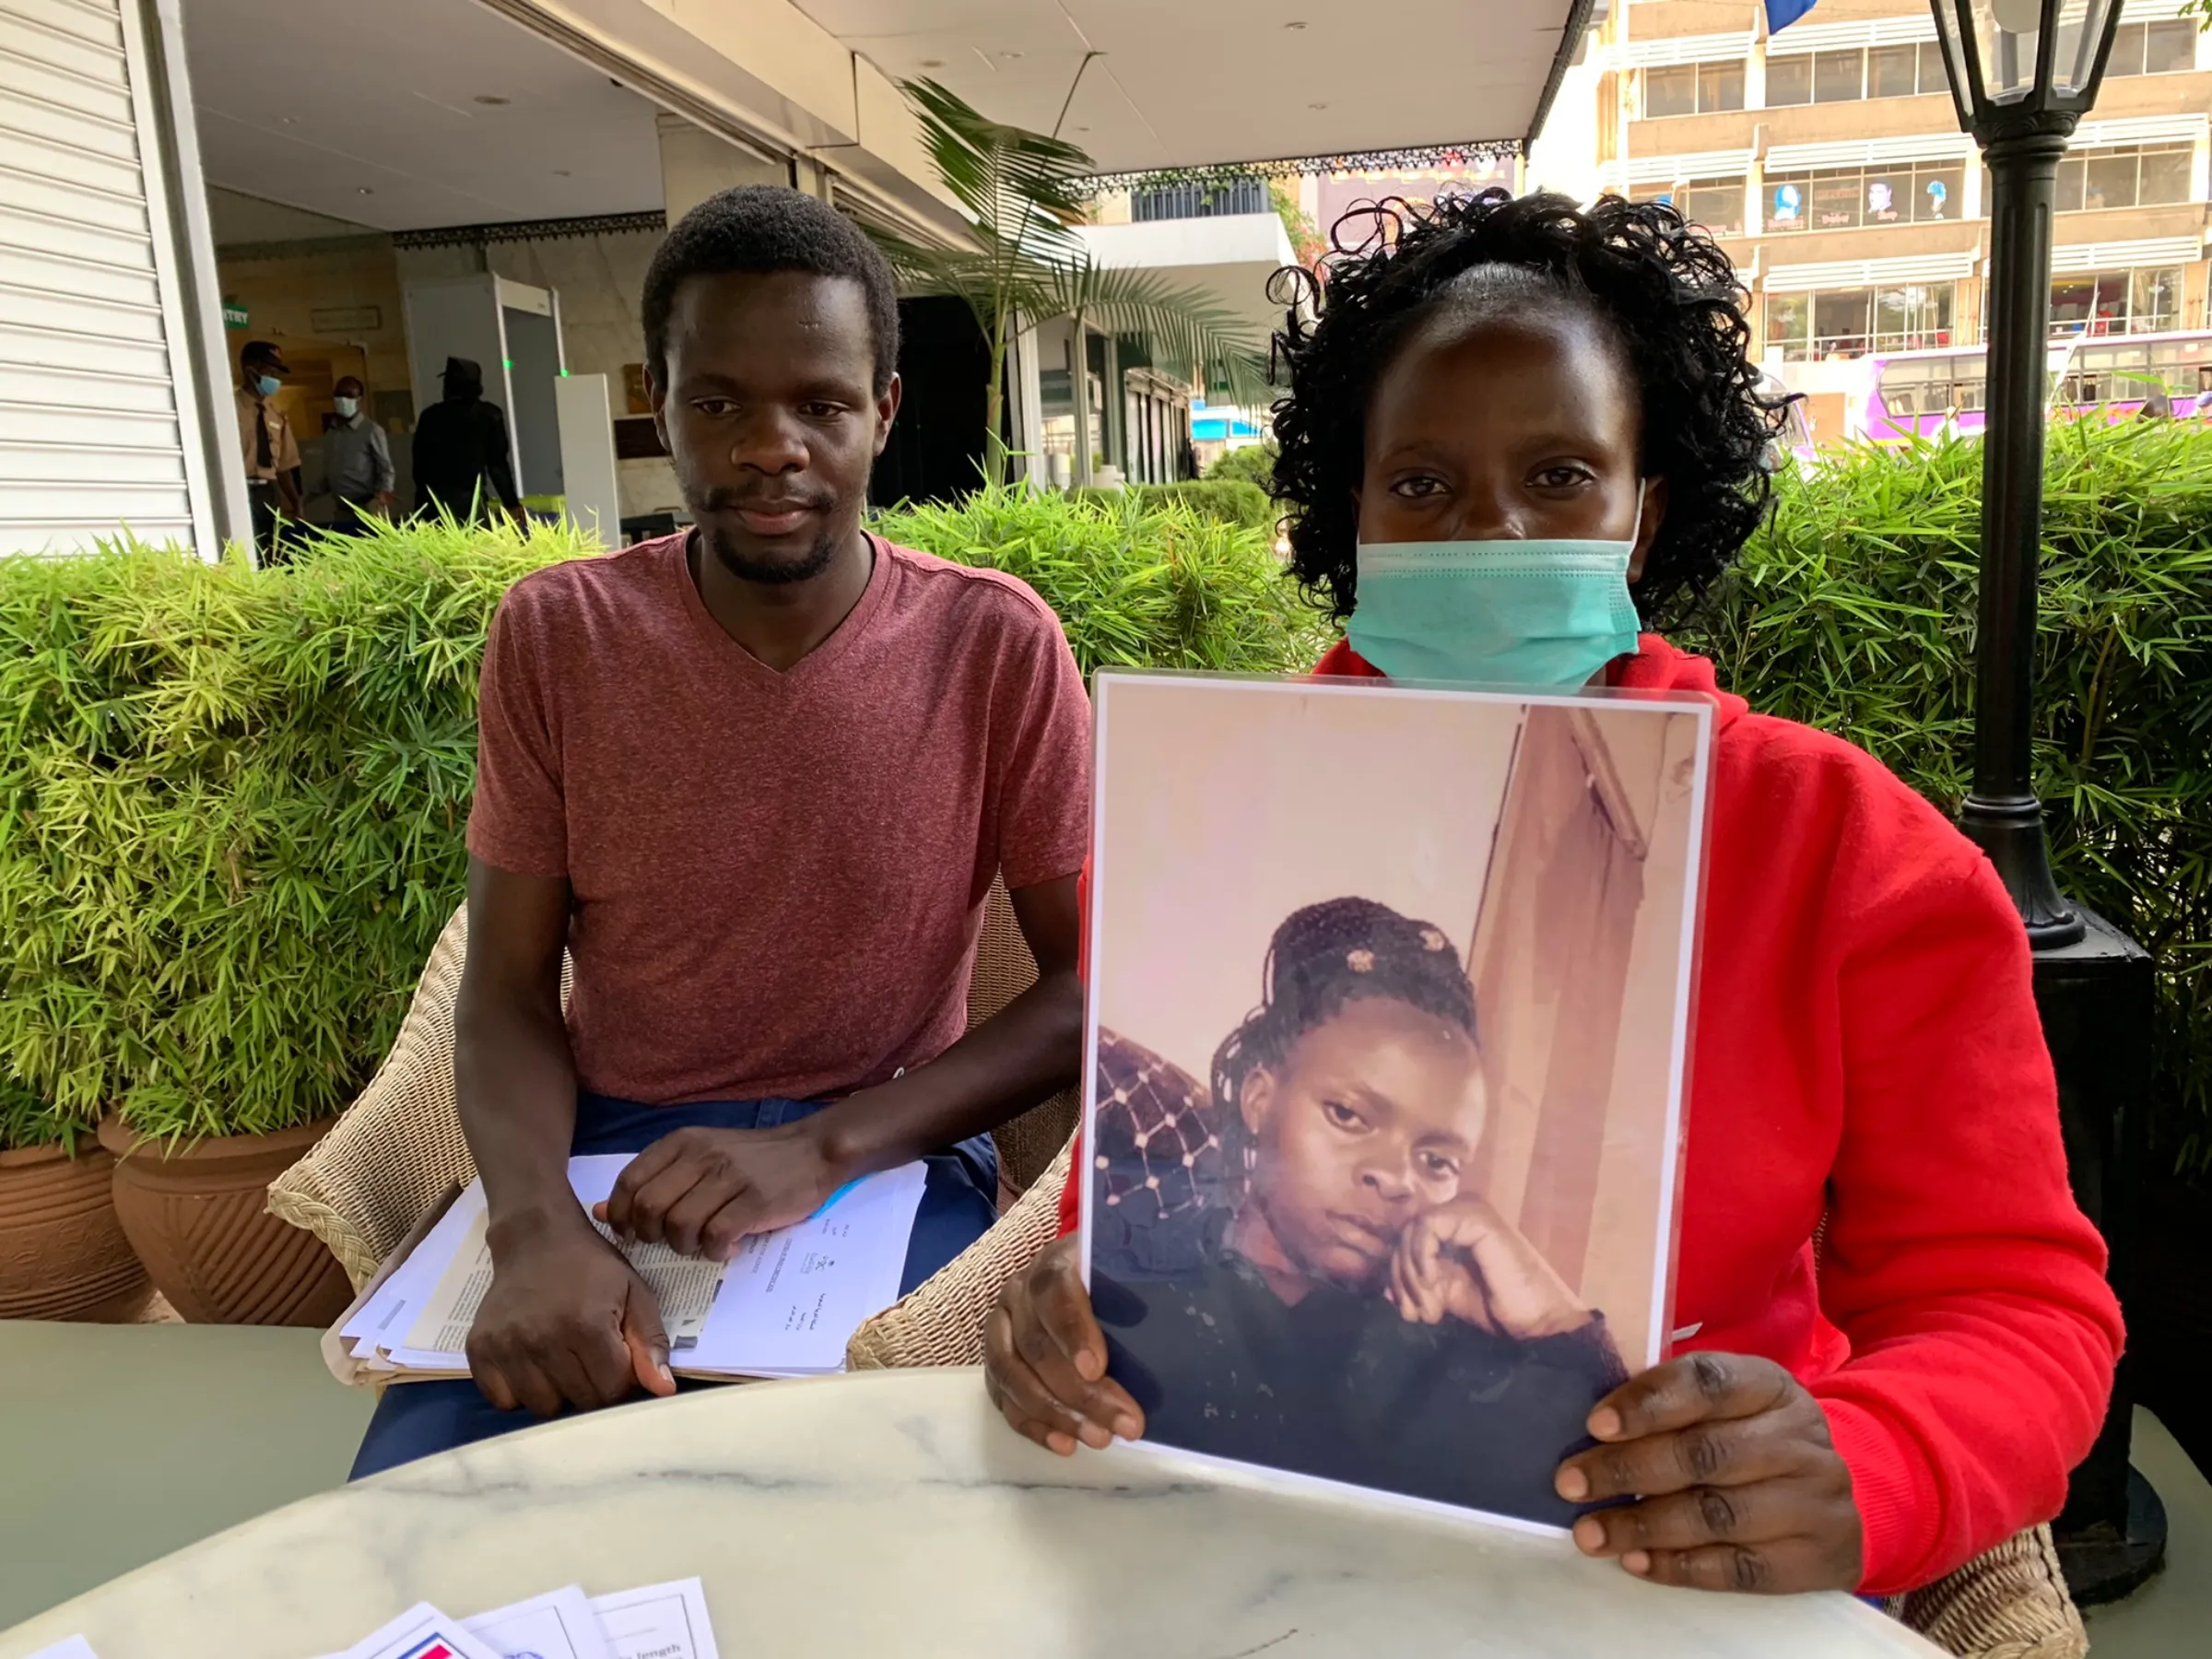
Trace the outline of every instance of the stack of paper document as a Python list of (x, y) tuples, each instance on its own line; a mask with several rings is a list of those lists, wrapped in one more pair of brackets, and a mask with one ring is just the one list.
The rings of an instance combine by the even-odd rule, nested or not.
[(594, 1598), (573, 1585), (464, 1620), (453, 1620), (430, 1604), (421, 1602), (333, 1659), (719, 1659), (700, 1580), (693, 1578)]
[[(698, 1377), (803, 1377), (841, 1371), (845, 1346), (859, 1324), (896, 1300), (925, 1178), (924, 1165), (915, 1162), (855, 1182), (805, 1222), (747, 1239), (727, 1265), (678, 1256), (662, 1244), (631, 1244), (624, 1253), (656, 1295), (672, 1346), (670, 1366), (679, 1375)], [(492, 1277), (481, 1181), (461, 1191), (417, 1238), (401, 1246), (325, 1338), (325, 1356), (342, 1381), (357, 1383), (465, 1376), (467, 1334)], [(571, 1185), (585, 1210), (606, 1198), (629, 1155), (574, 1158), (570, 1164)]]

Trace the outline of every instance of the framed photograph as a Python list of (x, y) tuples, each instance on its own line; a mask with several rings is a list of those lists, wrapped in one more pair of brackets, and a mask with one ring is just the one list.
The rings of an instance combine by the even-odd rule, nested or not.
[(1577, 1512), (1551, 1487), (1596, 1400), (1665, 1353), (1713, 710), (1695, 696), (1525, 696), (1322, 681), (1107, 673), (1098, 677), (1082, 1221), (1084, 1262), (1115, 1375), (1146, 1411), (1147, 1442), (1553, 1530)]

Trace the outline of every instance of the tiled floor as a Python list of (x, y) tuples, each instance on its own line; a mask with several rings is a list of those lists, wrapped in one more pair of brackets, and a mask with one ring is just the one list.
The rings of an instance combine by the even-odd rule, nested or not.
[[(341, 1483), (371, 1406), (369, 1394), (337, 1386), (321, 1364), (316, 1332), (148, 1324), (130, 1327), (0, 1323), (0, 1630), (109, 1579), (248, 1517)], [(2206, 1659), (2212, 1654), (2212, 1488), (2155, 1418), (2138, 1411), (2134, 1460), (2162, 1494), (2171, 1524), (2168, 1570), (2127, 1603), (2089, 1615), (2094, 1659)]]

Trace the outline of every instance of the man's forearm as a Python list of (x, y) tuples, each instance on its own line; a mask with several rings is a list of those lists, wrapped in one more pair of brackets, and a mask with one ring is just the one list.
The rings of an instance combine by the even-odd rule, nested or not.
[(886, 1084), (856, 1093), (808, 1120), (824, 1137), (825, 1152), (832, 1162), (856, 1175), (886, 1169), (997, 1126), (1070, 1085), (1079, 1075), (1082, 1034), (1082, 988), (1073, 968), (1044, 973), (1036, 984), (932, 1062)]
[(575, 1082), (572, 1058), (558, 1007), (551, 1017), (506, 1007), (465, 1006), (458, 1015), (455, 1077), (462, 1125), (485, 1185), (494, 1254), (504, 1241), (580, 1215), (567, 1174), (575, 1116)]

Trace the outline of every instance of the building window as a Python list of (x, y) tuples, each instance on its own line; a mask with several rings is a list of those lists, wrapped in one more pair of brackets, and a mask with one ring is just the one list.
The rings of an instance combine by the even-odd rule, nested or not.
[(1856, 358), (1863, 355), (1945, 347), (1950, 345), (1956, 285), (1949, 282), (1772, 295), (1766, 300), (1767, 349), (1792, 362)]
[(2180, 269), (2166, 267), (2056, 276), (2051, 282), (2050, 328), (2053, 335), (2128, 334), (2172, 331), (2180, 326)]
[(1717, 235), (1738, 235), (1744, 231), (1745, 178), (1741, 177), (1700, 180), (1685, 183), (1673, 197), (1684, 218)]
[(1915, 222), (1946, 222), (1962, 218), (1964, 162), (1932, 161), (1890, 168), (1862, 168), (1789, 174), (1769, 174), (1765, 182), (1765, 222), (1769, 233)]
[(1718, 61), (1700, 64), (1650, 68), (1644, 71), (1643, 117), (1655, 118), (1743, 110), (1745, 106), (1745, 72), (1742, 61)]
[(1932, 42), (1776, 55), (1768, 58), (1766, 103), (1770, 107), (1948, 92), (1948, 87), (1938, 45)]
[(2194, 19), (2185, 19), (2121, 25), (2115, 31), (2106, 73), (2110, 76), (2183, 72), (2194, 69), (2197, 27)]
[(1830, 51), (1812, 53), (1813, 102), (1817, 103), (1855, 100), (1864, 97), (1865, 51)]
[(2191, 151), (2187, 146), (2091, 150), (2061, 159), (2057, 171), (2056, 205), (2059, 211), (2100, 210), (2185, 202), (2190, 199)]

